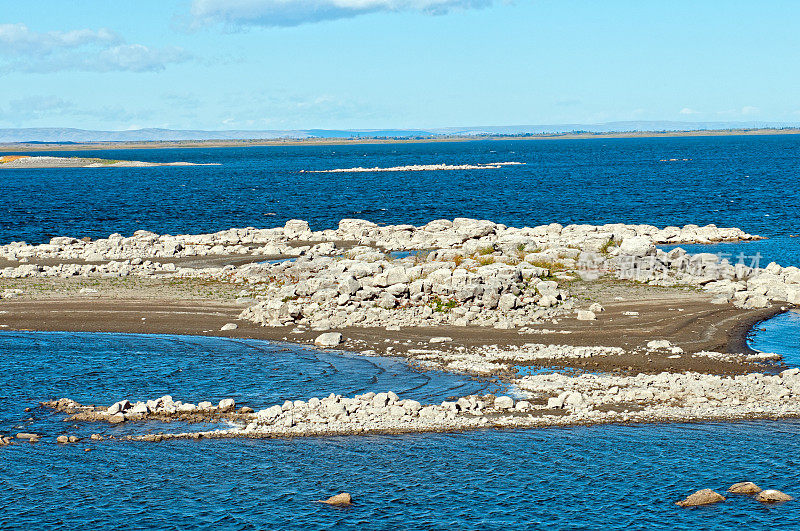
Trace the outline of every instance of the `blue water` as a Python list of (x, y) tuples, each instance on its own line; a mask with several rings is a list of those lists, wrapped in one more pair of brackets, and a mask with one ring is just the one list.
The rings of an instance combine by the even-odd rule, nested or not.
[[(230, 397), (255, 408), (292, 399), (390, 389), (422, 401), (440, 401), (450, 396), (498, 390), (495, 384), (443, 373), (420, 373), (395, 360), (318, 351), (268, 342), (175, 336), (0, 332), (0, 434), (34, 431), (46, 434), (40, 443), (0, 447), (0, 528), (60, 528), (379, 529), (602, 529), (627, 527), (633, 529), (800, 529), (796, 502), (767, 508), (741, 496), (717, 506), (693, 510), (678, 509), (672, 502), (702, 487), (721, 489), (744, 479), (800, 496), (800, 421), (611, 426), (396, 436), (261, 440), (200, 440), (152, 444), (109, 441), (60, 446), (53, 443), (56, 435), (185, 429), (154, 423), (132, 426), (64, 423), (64, 416), (35, 407), (39, 400), (67, 396), (80, 401), (107, 404), (120, 398), (141, 399), (168, 394), (185, 402)], [(2, 172), (0, 186), (0, 242), (23, 240), (39, 244), (55, 234), (98, 237), (144, 229), (165, 233), (209, 232), (237, 226), (277, 226), (292, 218), (308, 219), (315, 229), (334, 227), (341, 217), (361, 217), (381, 223), (423, 223), (433, 219), (471, 216), (514, 225), (623, 222), (661, 225), (718, 223), (771, 237), (764, 242), (691, 247), (692, 252), (756, 253), (785, 265), (800, 265), (800, 211), (797, 189), (800, 136), (463, 142), (459, 143), (102, 151), (92, 156), (155, 161), (219, 162), (221, 166), (189, 167), (20, 170)], [(750, 342), (756, 349), (783, 353), (790, 365), (800, 365), (800, 317), (786, 313), (762, 325)], [(309, 174), (299, 170), (437, 163), (461, 164), (519, 160), (528, 164), (498, 170), (359, 174)], [(312, 502), (346, 489), (357, 503), (344, 511)]]
[(751, 335), (748, 342), (751, 348), (763, 352), (781, 354), (787, 364), (793, 367), (800, 367), (800, 311), (792, 310), (778, 315), (757, 325)]
[[(381, 145), (260, 147), (200, 149), (117, 150), (89, 152), (89, 156), (156, 161), (215, 162), (222, 166), (184, 167), (21, 170), (4, 172), (0, 205), (0, 243), (18, 239), (40, 244), (53, 235), (103, 237), (115, 231), (128, 235), (141, 228), (161, 233), (209, 232), (233, 227), (281, 225), (290, 218), (308, 219), (314, 229), (333, 228), (341, 218), (358, 217), (381, 223), (424, 223), (433, 219), (461, 216), (484, 218), (511, 225), (624, 222), (663, 225), (692, 223), (737, 226), (753, 233), (788, 237), (778, 246), (782, 260), (800, 263), (800, 239), (788, 239), (789, 234), (800, 233), (800, 203), (796, 186), (800, 164), (800, 135), (752, 137), (487, 141)], [(438, 163), (473, 164), (514, 160), (528, 164), (492, 170), (332, 174), (299, 173), (303, 170)], [(87, 152), (58, 151), (47, 154), (87, 156)], [(673, 158), (690, 161), (661, 162)]]
[[(396, 361), (317, 352), (256, 341), (170, 336), (0, 332), (0, 431), (37, 431), (47, 436), (35, 445), (24, 443), (0, 449), (0, 528), (63, 529), (129, 528), (308, 529), (504, 529), (513, 528), (582, 529), (728, 529), (737, 525), (761, 530), (800, 528), (800, 512), (793, 503), (767, 508), (748, 498), (735, 497), (723, 505), (693, 510), (678, 509), (672, 502), (703, 486), (720, 489), (743, 479), (796, 494), (800, 492), (800, 422), (610, 426), (463, 433), (280, 440), (208, 440), (161, 443), (87, 442), (62, 447), (53, 442), (56, 434), (125, 434), (130, 427), (65, 423), (62, 415), (33, 407), (42, 398), (69, 396), (83, 401), (107, 403), (122, 396), (143, 398), (170, 392), (178, 400), (231, 397), (257, 408), (289, 397), (303, 398), (333, 391), (347, 393), (392, 387), (419, 399), (439, 399), (453, 392), (467, 392), (483, 385), (454, 375), (415, 373)], [(346, 490), (356, 499), (354, 507), (338, 510), (313, 501)], [(154, 423), (148, 430), (176, 428)]]
[[(393, 390), (404, 397), (427, 402), (441, 402), (449, 397), (488, 392), (498, 386), (465, 376), (433, 371), (413, 371), (401, 360), (310, 349), (292, 345), (263, 341), (191, 336), (45, 332), (0, 332), (0, 433), (37, 430), (58, 435), (63, 428), (51, 415), (38, 411), (31, 421), (24, 421), (23, 408), (37, 406), (40, 401), (68, 397), (83, 403), (108, 405), (120, 399), (145, 400), (169, 394), (176, 400), (195, 403), (205, 400), (218, 401), (223, 398), (234, 398), (238, 404), (258, 409), (292, 400), (326, 396), (331, 392), (348, 396), (365, 392)], [(112, 434), (128, 427), (110, 427)]]

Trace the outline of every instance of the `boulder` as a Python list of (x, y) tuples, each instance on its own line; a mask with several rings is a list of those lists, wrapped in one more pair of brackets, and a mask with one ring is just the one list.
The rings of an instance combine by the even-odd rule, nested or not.
[(727, 492), (734, 494), (756, 494), (761, 493), (762, 489), (753, 483), (748, 481), (749, 482), (740, 482), (733, 485), (727, 489)]
[(336, 506), (348, 506), (352, 504), (352, 498), (350, 494), (345, 492), (343, 492), (324, 500), (319, 500), (320, 503)]
[(314, 343), (318, 346), (327, 348), (339, 346), (343, 340), (342, 334), (337, 332), (328, 332), (320, 335), (315, 339)]
[(228, 323), (224, 325), (223, 325), (220, 330), (223, 331), (229, 331), (236, 330), (239, 326), (235, 323)]
[(623, 240), (619, 247), (621, 254), (630, 256), (641, 257), (647, 256), (655, 252), (655, 246), (650, 239), (640, 236), (630, 237), (623, 239)]
[(122, 400), (113, 404), (108, 408), (107, 413), (113, 415), (126, 410), (132, 406), (128, 400)]
[(57, 437), (57, 443), (62, 444), (66, 444), (70, 442), (69, 439), (69, 437), (65, 435), (61, 435)]
[(579, 310), (577, 313), (577, 319), (583, 321), (589, 321), (596, 320), (596, 315), (595, 313), (591, 311)]
[(310, 236), (310, 227), (307, 221), (301, 220), (293, 219), (286, 222), (284, 228), (284, 234), (287, 238), (292, 239), (302, 236)]
[(504, 312), (510, 311), (516, 307), (517, 303), (517, 298), (512, 294), (507, 293), (501, 296), (498, 302), (498, 310)]
[(683, 507), (691, 507), (707, 505), (724, 501), (726, 500), (722, 495), (710, 489), (702, 489), (690, 495), (682, 501), (676, 502), (676, 505)]
[(231, 398), (227, 398), (220, 401), (218, 406), (220, 411), (225, 412), (233, 410), (235, 407), (235, 400)]
[(777, 490), (770, 489), (759, 492), (755, 499), (758, 501), (765, 503), (774, 503), (790, 501), (794, 499), (793, 497), (786, 494), (782, 492)]
[(503, 410), (510, 409), (514, 409), (514, 401), (511, 397), (505, 396), (501, 396), (494, 399), (494, 404), (495, 408)]
[(671, 347), (671, 343), (667, 340), (652, 340), (647, 343), (647, 348), (651, 350), (663, 349), (667, 349)]
[(548, 409), (563, 409), (564, 405), (564, 397), (558, 396), (560, 397), (551, 397), (548, 399), (547, 406)]

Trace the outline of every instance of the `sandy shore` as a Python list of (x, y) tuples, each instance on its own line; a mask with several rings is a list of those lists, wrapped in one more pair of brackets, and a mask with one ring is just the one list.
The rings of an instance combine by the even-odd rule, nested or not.
[[(452, 341), (437, 345), (437, 349), (446, 352), (466, 348), (490, 346), (506, 347), (537, 343), (579, 346), (620, 347), (627, 352), (622, 356), (547, 360), (542, 365), (579, 368), (632, 374), (645, 373), (694, 371), (712, 374), (741, 374), (762, 368), (752, 363), (723, 361), (701, 357), (669, 358), (670, 352), (640, 352), (653, 338), (667, 340), (687, 352), (716, 351), (735, 353), (752, 353), (745, 340), (753, 325), (780, 312), (780, 307), (744, 310), (728, 305), (711, 304), (708, 294), (689, 289), (648, 286), (616, 281), (595, 281), (576, 284), (571, 288), (577, 293), (590, 290), (606, 309), (592, 322), (565, 317), (557, 324), (532, 325), (530, 332), (479, 327), (405, 327), (400, 330), (352, 327), (340, 329), (345, 339), (340, 349), (402, 355), (414, 349), (429, 348), (431, 337), (450, 337)], [(200, 335), (286, 341), (312, 345), (319, 332), (292, 326), (265, 327), (237, 317), (253, 300), (236, 298), (235, 287), (215, 282), (146, 280), (16, 279), (4, 282), (3, 287), (21, 289), (26, 295), (0, 302), (0, 330), (69, 331)], [(235, 331), (221, 331), (220, 327), (231, 321), (239, 326)], [(217, 265), (226, 260), (218, 258), (208, 260)]]

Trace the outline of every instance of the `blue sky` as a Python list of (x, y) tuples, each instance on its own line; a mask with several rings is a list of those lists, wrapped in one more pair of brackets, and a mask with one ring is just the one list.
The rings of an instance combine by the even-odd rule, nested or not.
[(0, 0), (0, 127), (74, 127), (92, 129), (125, 129), (148, 127), (215, 129), (399, 128), (487, 125), (591, 123), (625, 120), (733, 121), (799, 121), (800, 2), (778, 1), (518, 0), (511, 2), (484, 0), (122, 0), (113, 1)]

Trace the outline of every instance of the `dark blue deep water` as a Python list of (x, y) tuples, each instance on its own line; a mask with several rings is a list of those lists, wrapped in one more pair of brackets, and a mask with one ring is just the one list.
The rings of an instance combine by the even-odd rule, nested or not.
[[(0, 434), (34, 431), (46, 435), (40, 443), (0, 447), (0, 529), (124, 528), (327, 529), (799, 529), (797, 502), (768, 508), (741, 496), (711, 508), (679, 510), (672, 502), (702, 487), (722, 489), (743, 479), (800, 496), (800, 421), (593, 427), (508, 431), (481, 431), (463, 434), (263, 440), (211, 440), (162, 443), (91, 442), (59, 447), (54, 441), (57, 434), (119, 434), (187, 428), (149, 423), (135, 427), (75, 424), (35, 406), (41, 400), (65, 396), (102, 405), (121, 398), (142, 399), (168, 394), (186, 402), (229, 397), (256, 408), (294, 398), (393, 389), (422, 401), (440, 401), (455, 395), (499, 390), (495, 384), (447, 374), (414, 372), (399, 361), (312, 350), (265, 342), (192, 337), (97, 334), (0, 332)], [(381, 223), (424, 223), (433, 219), (469, 216), (515, 225), (624, 222), (670, 225), (718, 223), (770, 237), (758, 243), (692, 247), (690, 251), (757, 254), (785, 265), (800, 265), (800, 195), (800, 136), (566, 140), (562, 141), (480, 141), (464, 143), (90, 151), (91, 156), (152, 161), (217, 162), (221, 166), (0, 171), (0, 244), (18, 239), (40, 244), (54, 235), (101, 237), (143, 229), (164, 233), (209, 232), (233, 227), (281, 225), (290, 218), (308, 219), (315, 229), (334, 227), (341, 217), (361, 217)], [(785, 314), (760, 325), (750, 343), (757, 349), (782, 353), (790, 365), (800, 365), (797, 314)], [(527, 162), (495, 170), (398, 173), (308, 174), (299, 170), (440, 163), (471, 164), (497, 161)], [(356, 505), (343, 511), (312, 502), (344, 490), (353, 493)]]
[[(281, 225), (290, 218), (308, 219), (314, 229), (333, 228), (341, 218), (358, 217), (381, 223), (424, 223), (436, 218), (477, 217), (516, 226), (549, 223), (647, 223), (661, 226), (691, 223), (736, 226), (750, 232), (783, 239), (781, 257), (800, 259), (800, 241), (788, 237), (800, 232), (800, 135), (687, 138), (488, 141), (379, 145), (258, 147), (51, 152), (46, 154), (92, 156), (127, 160), (213, 162), (221, 166), (26, 170), (3, 171), (0, 187), (0, 243), (18, 239), (40, 244), (54, 235), (103, 237), (115, 231), (128, 235), (141, 228), (161, 233), (211, 232), (233, 227)], [(329, 174), (299, 173), (303, 170), (441, 163), (473, 164), (499, 161), (525, 162), (526, 166), (509, 166), (495, 170)]]

